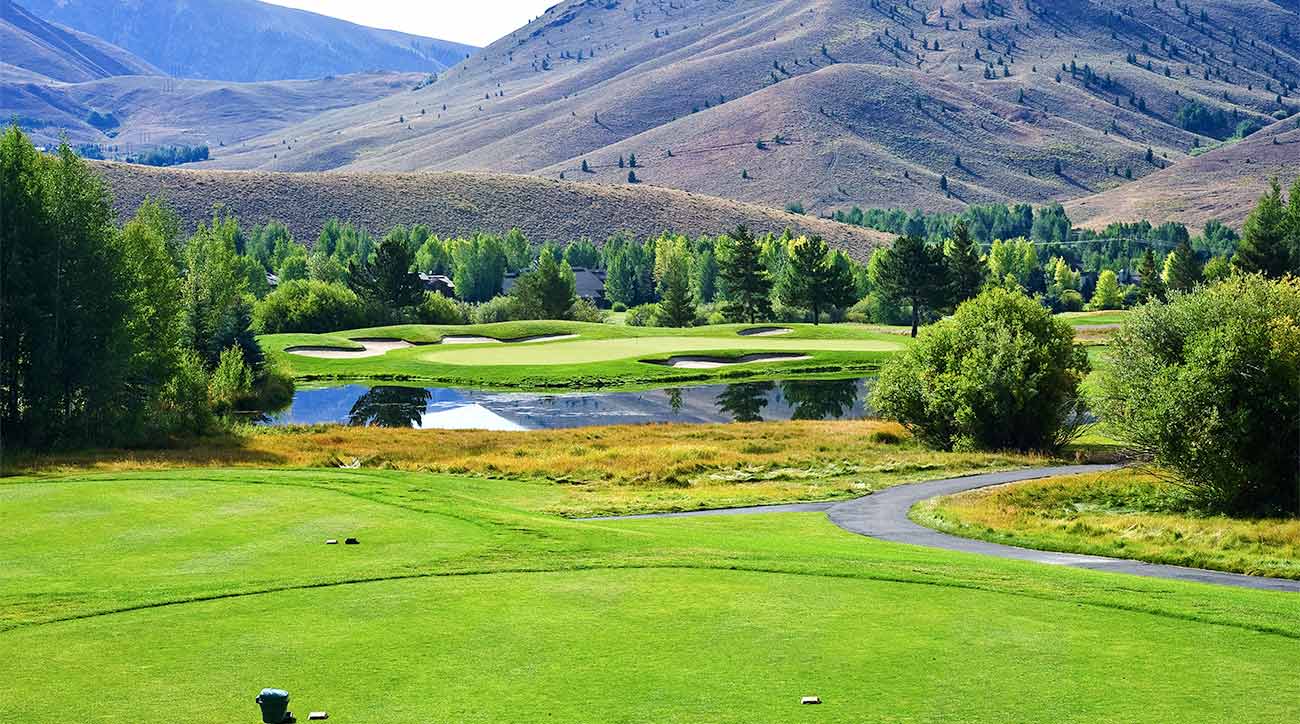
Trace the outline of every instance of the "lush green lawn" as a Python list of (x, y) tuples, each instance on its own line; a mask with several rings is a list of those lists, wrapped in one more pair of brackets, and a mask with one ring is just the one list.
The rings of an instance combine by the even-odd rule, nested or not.
[[(0, 722), (257, 721), (252, 697), (263, 685), (289, 688), (295, 712), (328, 709), (334, 720), (400, 722), (461, 721), (1049, 721), (1272, 722), (1293, 720), (1300, 700), (1300, 599), (1289, 595), (1139, 579), (910, 548), (853, 537), (812, 514), (579, 523), (530, 512), (549, 489), (541, 482), (485, 480), (399, 472), (326, 470), (272, 471), (214, 469), (6, 479), (0, 490), (0, 681)], [(323, 546), (324, 538), (359, 536), (360, 546)], [(802, 695), (822, 696), (822, 707), (799, 707)]]
[(1108, 310), (1106, 311), (1073, 312), (1056, 315), (1060, 318), (1075, 326), (1118, 325), (1127, 321), (1131, 312), (1127, 310)]
[(1300, 521), (1289, 519), (1242, 519), (1187, 514), (1170, 505), (1171, 487), (1152, 476), (1128, 469), (1104, 474), (1051, 479), (971, 492), (927, 502), (913, 512), (918, 521), (954, 534), (1025, 547), (1119, 557), (1243, 573), (1300, 579)]
[[(261, 336), (261, 343), (277, 362), (298, 379), (385, 379), (467, 386), (518, 388), (632, 387), (718, 380), (860, 373), (872, 371), (908, 341), (902, 337), (859, 325), (780, 325), (793, 331), (778, 337), (745, 337), (740, 332), (754, 325), (725, 325), (686, 329), (662, 329), (568, 322), (517, 322), (488, 325), (444, 326), (409, 325), (346, 331), (328, 335), (297, 334)], [(287, 353), (284, 349), (303, 346), (359, 349), (356, 338), (397, 338), (423, 346), (391, 351), (381, 356), (350, 359), (322, 359)], [(760, 352), (805, 353), (809, 359), (750, 363), (711, 369), (684, 369), (649, 363), (682, 354), (732, 358)], [(504, 341), (538, 335), (577, 335), (570, 339), (522, 343), (437, 344), (445, 336), (483, 336)]]

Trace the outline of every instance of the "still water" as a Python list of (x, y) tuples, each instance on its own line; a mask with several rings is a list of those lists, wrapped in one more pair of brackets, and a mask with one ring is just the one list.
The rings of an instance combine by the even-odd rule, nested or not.
[(492, 392), (468, 389), (349, 385), (298, 390), (289, 408), (262, 419), (268, 425), (337, 424), (428, 429), (525, 430), (647, 423), (723, 423), (791, 420), (858, 419), (868, 415), (865, 400), (869, 379), (769, 381), (627, 392), (537, 393)]

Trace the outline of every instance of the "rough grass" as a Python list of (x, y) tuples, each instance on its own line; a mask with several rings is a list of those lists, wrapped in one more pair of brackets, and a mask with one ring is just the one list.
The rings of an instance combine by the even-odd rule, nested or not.
[(1150, 475), (1127, 470), (1112, 473), (1035, 481), (960, 494), (922, 504), (913, 513), (919, 521), (954, 534), (1025, 547), (1101, 555), (1275, 577), (1300, 578), (1300, 519), (1236, 519), (1216, 516), (1204, 517), (1180, 513), (1169, 504), (1173, 490)]
[[(0, 676), (14, 695), (0, 698), (0, 720), (134, 722), (166, 719), (221, 722), (255, 720), (254, 694), (265, 685), (290, 689), (295, 712), (323, 709), (340, 721), (457, 721), (886, 722), (905, 718), (929, 721), (1046, 721), (1277, 722), (1291, 719), (1300, 688), (1292, 673), (1300, 663), (1300, 600), (1292, 595), (1124, 577), (886, 544), (847, 534), (816, 514), (580, 523), (540, 515), (519, 504), (541, 485), (390, 471), (290, 471), (213, 469), (11, 479), (0, 485), (0, 551)], [(323, 540), (359, 536), (360, 546), (325, 546)], [(799, 707), (800, 695), (821, 696), (821, 707)]]
[[(684, 329), (658, 329), (587, 323), (542, 321), (460, 326), (409, 325), (345, 331), (325, 335), (303, 334), (269, 335), (259, 338), (264, 348), (288, 373), (301, 380), (344, 379), (399, 380), (460, 386), (527, 389), (629, 388), (691, 382), (873, 372), (891, 354), (908, 343), (905, 339), (861, 325), (787, 325), (795, 331), (780, 337), (743, 337), (739, 333), (750, 325), (725, 325)], [(353, 359), (321, 359), (284, 352), (296, 346), (354, 348), (351, 338), (397, 337), (418, 345), (379, 356)], [(648, 363), (682, 353), (706, 354), (726, 358), (761, 352), (807, 352), (809, 359), (765, 362), (706, 369), (683, 369)], [(477, 335), (504, 340), (547, 334), (575, 334), (577, 338), (502, 345), (498, 343), (435, 345), (444, 335)]]
[(83, 469), (102, 471), (158, 470), (186, 466), (265, 468), (337, 468), (341, 466), (480, 475), (546, 482), (546, 495), (535, 505), (552, 513), (574, 516), (670, 511), (856, 497), (889, 485), (938, 477), (1038, 465), (1046, 459), (1028, 454), (938, 453), (922, 448), (896, 424), (876, 421), (834, 422), (794, 422), (714, 425), (650, 425), (522, 432), (432, 431), (332, 427), (253, 429), (241, 436), (213, 439), (175, 449), (147, 451), (110, 450), (29, 457), (15, 461), (19, 470), (44, 473)]

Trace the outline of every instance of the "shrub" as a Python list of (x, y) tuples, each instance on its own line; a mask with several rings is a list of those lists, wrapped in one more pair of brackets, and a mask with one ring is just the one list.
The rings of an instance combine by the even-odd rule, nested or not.
[(470, 314), (471, 321), (476, 324), (482, 324), (513, 321), (519, 318), (519, 313), (515, 299), (508, 296), (497, 296), (490, 300), (474, 306)]
[(606, 313), (596, 307), (594, 303), (585, 298), (578, 298), (571, 310), (571, 320), (580, 322), (603, 323), (606, 321)]
[(252, 371), (245, 362), (242, 351), (236, 346), (232, 346), (222, 352), (218, 364), (209, 381), (208, 396), (214, 412), (225, 413), (237, 410), (242, 404), (250, 401), (254, 396)]
[(329, 332), (365, 326), (371, 315), (356, 294), (344, 285), (313, 280), (294, 280), (285, 282), (255, 305), (253, 312), (253, 329), (262, 334), (297, 332)]
[(1238, 275), (1190, 294), (1173, 294), (1168, 303), (1152, 303), (1138, 309), (1112, 342), (1109, 367), (1102, 377), (1099, 409), (1111, 432), (1140, 458), (1167, 472), (1179, 486), (1185, 505), (1212, 512), (1257, 514), (1296, 513), (1300, 502), (1300, 279), (1271, 281), (1259, 276)]
[(612, 311), (616, 313), (622, 313), (627, 311), (628, 309), (627, 305), (622, 302), (615, 302), (612, 306)]
[(430, 292), (426, 294), (425, 300), (417, 307), (415, 312), (417, 320), (421, 324), (458, 325), (466, 324), (469, 319), (469, 308), (466, 304), (439, 294)]
[(1084, 307), (1084, 301), (1081, 292), (1073, 289), (1067, 289), (1062, 292), (1059, 298), (1059, 303), (1061, 311), (1066, 312), (1075, 312), (1082, 311)]
[(939, 449), (1030, 450), (1055, 450), (1078, 434), (1083, 417), (1078, 387), (1090, 368), (1085, 350), (1075, 345), (1072, 328), (1021, 292), (994, 288), (959, 306), (954, 315), (929, 327), (912, 347), (885, 366), (873, 391), (873, 405), (882, 415), (898, 420), (926, 444)]
[(646, 327), (652, 326), (657, 310), (657, 304), (644, 304), (629, 309), (626, 318), (626, 322), (627, 326)]
[(176, 373), (164, 386), (158, 401), (156, 424), (160, 431), (194, 436), (198, 436), (211, 431), (214, 421), (209, 401), (209, 379), (201, 356), (193, 350), (186, 350), (181, 354)]

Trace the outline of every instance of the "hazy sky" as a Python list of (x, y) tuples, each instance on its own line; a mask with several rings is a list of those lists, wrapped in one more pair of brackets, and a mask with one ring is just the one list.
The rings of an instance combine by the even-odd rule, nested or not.
[(561, 0), (266, 0), (275, 4), (303, 9), (365, 25), (475, 45), (484, 46), (520, 27)]

